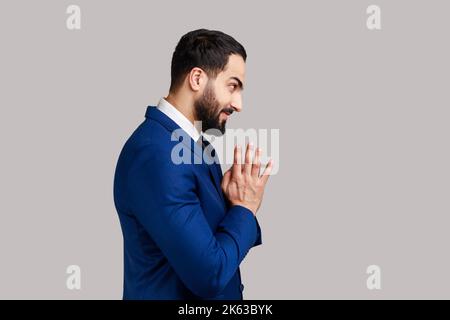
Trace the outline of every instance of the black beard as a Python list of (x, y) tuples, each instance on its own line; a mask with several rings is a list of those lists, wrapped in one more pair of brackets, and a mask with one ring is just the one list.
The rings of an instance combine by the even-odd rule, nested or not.
[(194, 102), (194, 108), (196, 115), (197, 121), (201, 121), (202, 127), (202, 131), (204, 132), (210, 129), (217, 129), (207, 133), (217, 136), (224, 135), (226, 128), (226, 120), (220, 122), (221, 107), (216, 98), (212, 86), (208, 83), (201, 98)]

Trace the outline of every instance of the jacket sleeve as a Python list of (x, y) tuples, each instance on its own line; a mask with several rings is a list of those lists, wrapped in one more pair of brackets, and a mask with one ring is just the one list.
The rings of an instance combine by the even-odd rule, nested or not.
[(217, 296), (225, 287), (234, 274), (251, 247), (261, 243), (261, 235), (258, 222), (250, 210), (241, 206), (231, 206), (215, 232), (209, 226), (196, 193), (196, 182), (192, 168), (184, 164), (176, 165), (163, 157), (151, 156), (146, 159), (138, 159), (130, 171), (128, 177), (128, 189), (132, 212), (161, 250), (182, 281), (194, 294), (205, 298)]

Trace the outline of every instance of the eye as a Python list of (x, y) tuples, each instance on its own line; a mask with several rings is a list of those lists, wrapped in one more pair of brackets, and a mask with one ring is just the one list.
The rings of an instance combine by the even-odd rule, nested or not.
[(230, 84), (230, 85), (233, 89), (234, 90), (238, 87), (237, 84)]

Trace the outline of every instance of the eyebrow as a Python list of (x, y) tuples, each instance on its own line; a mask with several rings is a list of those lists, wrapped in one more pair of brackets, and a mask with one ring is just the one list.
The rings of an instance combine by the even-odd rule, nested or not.
[(237, 77), (233, 77), (235, 76), (231, 77), (230, 76), (229, 80), (234, 80), (238, 82), (238, 86), (239, 86), (241, 90), (244, 90), (244, 87), (242, 81)]

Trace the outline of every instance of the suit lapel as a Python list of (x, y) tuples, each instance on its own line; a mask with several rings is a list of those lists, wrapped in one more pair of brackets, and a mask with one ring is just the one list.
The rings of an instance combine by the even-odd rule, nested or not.
[(220, 163), (216, 152), (212, 145), (210, 144), (208, 140), (204, 139), (203, 136), (199, 138), (202, 139), (206, 149), (208, 149), (204, 153), (206, 157), (208, 157), (210, 161), (207, 164), (209, 170), (214, 182), (214, 184), (219, 195), (223, 202), (224, 201), (225, 201), (222, 191), (221, 186), (221, 182), (223, 175), (222, 176), (222, 171), (220, 167)]
[[(220, 199), (225, 202), (225, 200), (221, 188), (222, 173), (217, 155), (214, 149), (207, 140), (202, 137), (205, 147), (209, 147), (207, 152), (203, 152), (201, 145), (195, 142), (192, 138), (186, 139), (175, 132), (175, 136), (193, 152), (194, 163), (199, 163), (208, 167), (209, 173)], [(157, 121), (165, 127), (169, 132), (173, 133), (177, 129), (181, 129), (175, 122), (157, 108), (153, 106), (148, 106), (146, 112), (146, 117)], [(205, 162), (204, 157), (209, 157), (208, 162)], [(213, 159), (209, 156), (213, 156)]]

